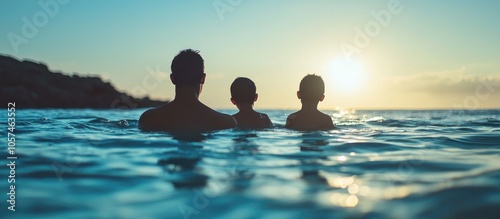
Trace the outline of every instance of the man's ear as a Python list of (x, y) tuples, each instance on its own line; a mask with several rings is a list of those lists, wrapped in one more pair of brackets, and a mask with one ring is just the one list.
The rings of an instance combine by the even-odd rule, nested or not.
[(200, 83), (200, 84), (204, 84), (205, 82), (206, 75), (204, 72), (201, 78)]
[(236, 101), (232, 98), (230, 98), (230, 99), (234, 106), (235, 104), (236, 106)]
[(256, 93), (254, 98), (254, 102), (256, 102), (258, 98), (258, 94)]
[(175, 82), (173, 74), (170, 74), (170, 79), (171, 81), (175, 86)]
[(301, 99), (301, 95), (300, 91), (297, 91), (297, 98), (300, 99)]
[(323, 101), (325, 96), (326, 95), (322, 95), (319, 101)]

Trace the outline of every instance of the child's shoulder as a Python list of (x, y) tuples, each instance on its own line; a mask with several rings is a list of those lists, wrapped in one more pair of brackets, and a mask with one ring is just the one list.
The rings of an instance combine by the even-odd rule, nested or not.
[(261, 120), (265, 126), (270, 128), (274, 126), (274, 125), (271, 120), (267, 114), (258, 112), (259, 114), (259, 116)]
[(331, 118), (331, 116), (323, 112), (319, 111), (318, 111), (321, 116)]
[(267, 114), (259, 112), (256, 111), (256, 112), (260, 118), (269, 118), (269, 116)]
[(293, 120), (293, 119), (297, 118), (297, 117), (300, 112), (301, 111), (296, 111), (298, 112), (290, 113), (292, 114), (288, 115), (287, 120)]
[(328, 121), (332, 121), (332, 117), (329, 115), (323, 112), (319, 112), (318, 116), (323, 120)]
[(329, 115), (325, 113), (321, 112), (322, 120), (324, 123), (325, 129), (334, 129), (335, 127), (333, 123), (332, 117)]
[(265, 121), (266, 123), (270, 122), (270, 119), (268, 115), (267, 114), (255, 111), (260, 119)]

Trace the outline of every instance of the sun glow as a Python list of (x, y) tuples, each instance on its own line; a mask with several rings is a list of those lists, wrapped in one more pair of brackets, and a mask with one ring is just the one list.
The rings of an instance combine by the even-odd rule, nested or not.
[(333, 89), (338, 91), (345, 92), (352, 92), (359, 91), (362, 87), (365, 81), (365, 70), (360, 62), (356, 60), (352, 59), (348, 59), (344, 57), (340, 57), (333, 60), (330, 64), (328, 68), (328, 82), (330, 82)]

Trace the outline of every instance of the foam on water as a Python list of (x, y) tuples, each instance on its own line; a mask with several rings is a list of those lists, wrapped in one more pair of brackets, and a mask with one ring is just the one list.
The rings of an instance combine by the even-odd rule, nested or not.
[[(3, 218), (244, 218), (494, 218), (500, 218), (500, 110), (453, 111), (328, 111), (339, 129), (325, 132), (297, 132), (283, 128), (287, 115), (293, 111), (279, 110), (266, 111), (277, 128), (257, 131), (227, 130), (191, 136), (175, 136), (160, 132), (142, 132), (137, 129), (138, 118), (144, 110), (121, 111), (117, 110), (17, 110), (16, 115), (16, 140), (18, 160), (16, 178), (17, 198), (17, 211), (13, 214), (2, 213)], [(8, 180), (0, 180), (0, 188), (7, 192)], [(0, 143), (6, 147), (7, 143), (4, 130)], [(6, 179), (8, 174), (5, 168), (0, 177)], [(6, 213), (7, 205), (5, 200), (1, 211)], [(6, 115), (1, 115), (0, 120), (7, 121)], [(0, 157), (8, 157), (4, 149)]]

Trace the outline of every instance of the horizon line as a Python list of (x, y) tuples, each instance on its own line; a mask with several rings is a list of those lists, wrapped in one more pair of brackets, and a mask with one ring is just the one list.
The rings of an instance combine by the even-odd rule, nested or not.
[[(408, 107), (404, 108), (406, 107), (397, 108), (399, 107), (389, 108), (380, 108), (376, 107), (370, 108), (356, 108), (344, 107), (340, 107), (338, 108), (328, 108), (320, 109), (320, 111), (322, 110), (335, 111), (345, 110), (366, 111), (383, 111), (381, 110), (388, 111), (400, 111), (409, 110), (407, 111), (415, 110), (419, 110), (424, 111), (428, 110), (439, 111), (449, 111), (447, 110), (456, 111), (463, 111), (484, 110), (500, 110), (500, 107), (494, 108), (489, 107), (481, 108), (467, 109), (469, 108), (457, 108), (435, 107), (424, 107), (420, 108), (418, 107), (414, 108)], [(298, 110), (301, 108), (254, 108), (254, 110)], [(216, 107), (212, 107), (219, 110), (234, 110), (232, 109)], [(237, 111), (237, 108), (233, 109)]]

